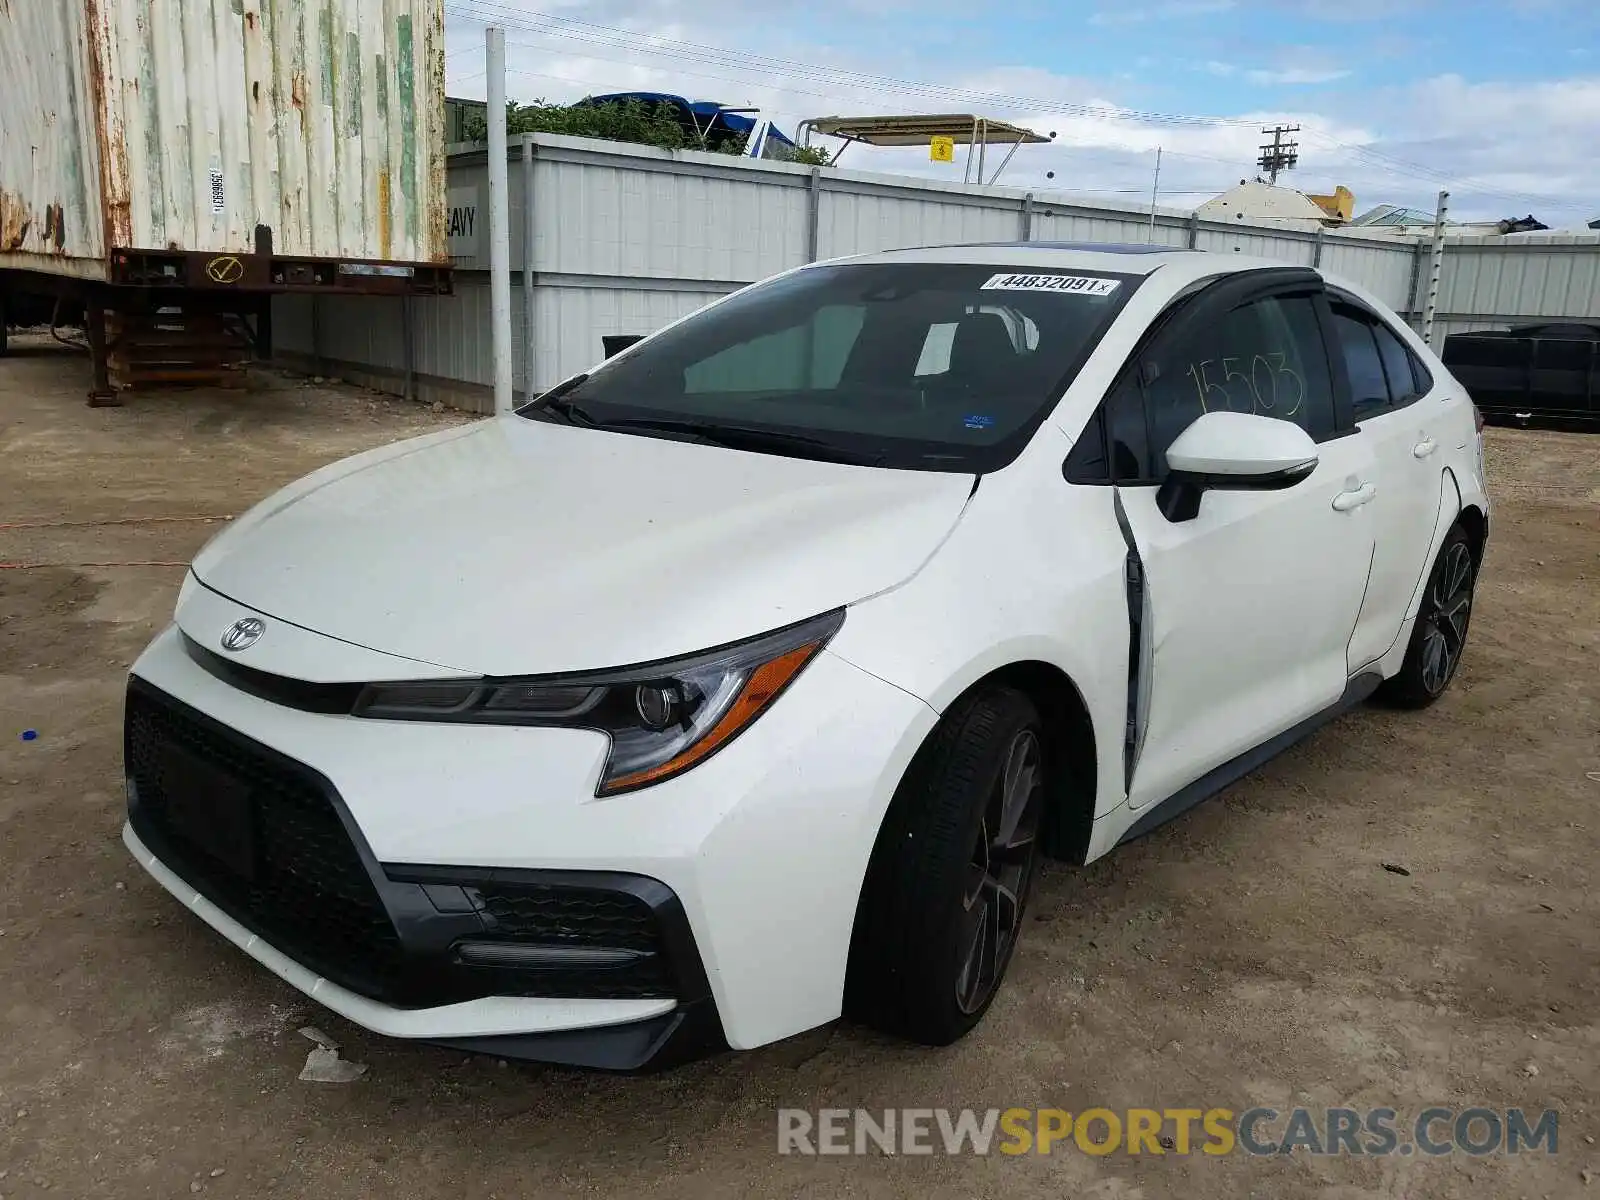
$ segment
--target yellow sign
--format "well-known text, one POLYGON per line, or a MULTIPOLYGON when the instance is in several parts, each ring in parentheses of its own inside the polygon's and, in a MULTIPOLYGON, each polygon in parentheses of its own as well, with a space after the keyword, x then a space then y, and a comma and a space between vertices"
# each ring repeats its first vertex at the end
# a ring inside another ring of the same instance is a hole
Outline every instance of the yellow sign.
POLYGON ((952 163, 954 159, 954 138, 947 136, 933 136, 930 143, 930 160, 936 162, 952 163))
POLYGON ((206 268, 207 275, 214 283, 226 285, 238 282, 244 273, 243 265, 237 257, 229 256, 221 256, 208 261, 206 268))

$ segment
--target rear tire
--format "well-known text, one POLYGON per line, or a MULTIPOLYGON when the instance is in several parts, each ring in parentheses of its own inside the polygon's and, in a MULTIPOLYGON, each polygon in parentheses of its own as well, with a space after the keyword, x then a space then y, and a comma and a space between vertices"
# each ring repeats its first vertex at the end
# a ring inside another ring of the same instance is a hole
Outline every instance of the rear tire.
POLYGON ((890 1034, 933 1046, 952 1043, 978 1024, 998 990, 1017 940, 1038 859, 1038 842, 1045 795, 1042 724, 1032 701, 1013 688, 993 687, 976 692, 953 707, 917 755, 895 795, 877 841, 858 905, 845 993, 845 1016, 890 1034))
POLYGON ((1447 535, 1430 574, 1401 670, 1383 684, 1377 696, 1396 707, 1418 709, 1430 706, 1442 695, 1456 675, 1464 649, 1474 598, 1476 567, 1473 557, 1471 539, 1459 523, 1447 535))

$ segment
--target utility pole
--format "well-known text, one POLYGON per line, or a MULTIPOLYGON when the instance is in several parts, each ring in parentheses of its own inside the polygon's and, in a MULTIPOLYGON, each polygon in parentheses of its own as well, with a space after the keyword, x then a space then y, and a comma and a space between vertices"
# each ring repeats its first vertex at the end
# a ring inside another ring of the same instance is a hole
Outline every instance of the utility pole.
POLYGON ((1158 145, 1156 152, 1154 174, 1152 186, 1150 219, 1147 234, 1147 242, 1153 242, 1156 221, 1159 181, 1162 149, 1158 145))
POLYGON ((1284 140, 1284 135, 1301 131, 1299 126, 1278 125, 1261 131, 1264 135, 1272 135, 1272 142, 1261 146, 1262 153, 1257 163, 1269 176, 1269 183, 1275 186, 1280 171, 1293 169, 1298 163, 1298 142, 1284 140))
POLYGON ((1449 196, 1448 191, 1441 191, 1438 195, 1430 258, 1430 274, 1423 315, 1421 334, 1424 341, 1433 347, 1433 334, 1439 294, 1445 245, 1446 218, 1449 196))
POLYGON ((490 26, 486 31, 489 216, 490 220, 491 322, 494 410, 497 415, 509 414, 513 407, 513 366, 511 337, 507 119, 505 89, 505 48, 504 29, 490 26))

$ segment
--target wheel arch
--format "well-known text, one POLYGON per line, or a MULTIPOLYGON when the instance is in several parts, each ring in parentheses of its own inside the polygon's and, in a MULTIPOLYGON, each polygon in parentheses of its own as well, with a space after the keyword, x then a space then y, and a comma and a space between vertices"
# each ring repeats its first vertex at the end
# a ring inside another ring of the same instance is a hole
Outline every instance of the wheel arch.
MULTIPOLYGON (((1095 815, 1099 763, 1092 715, 1081 689, 1061 666, 1039 659, 1021 659, 993 669, 971 683, 941 709, 941 719, 974 693, 993 687, 1009 687, 1025 695, 1034 705, 1043 721, 1048 793, 1042 850, 1051 858, 1082 863, 1087 853, 1095 815)), ((909 777, 919 756, 936 735, 938 725, 926 735, 901 778, 909 777)))
MULTIPOLYGON (((907 824, 919 815, 922 792, 912 790, 917 784, 937 793, 934 778, 965 780, 963 775, 938 777, 928 774, 929 756, 947 752, 953 723, 964 721, 972 711, 972 702, 987 691, 1004 690, 1027 699, 1041 718, 1046 768, 1045 814, 1038 847, 1048 856, 1083 862, 1092 835, 1096 789, 1094 725, 1082 691, 1060 666, 1040 659, 1019 659, 994 668, 968 684, 938 709, 939 718, 923 735, 902 771, 875 833, 857 898, 849 945, 841 1009, 847 1016, 875 1025, 885 1018, 873 979, 881 981, 886 951, 881 950, 886 899, 892 907, 887 922, 900 944, 906 923, 916 921, 909 910, 893 911, 894 897, 905 897, 903 872, 909 847, 912 859, 926 861, 925 843, 908 842, 907 824)), ((892 968, 888 979, 902 979, 903 964, 892 968)))
POLYGON ((1469 502, 1462 506, 1456 521, 1465 529, 1470 541, 1475 571, 1481 570, 1486 549, 1488 529, 1488 521, 1486 513, 1475 503, 1469 502))

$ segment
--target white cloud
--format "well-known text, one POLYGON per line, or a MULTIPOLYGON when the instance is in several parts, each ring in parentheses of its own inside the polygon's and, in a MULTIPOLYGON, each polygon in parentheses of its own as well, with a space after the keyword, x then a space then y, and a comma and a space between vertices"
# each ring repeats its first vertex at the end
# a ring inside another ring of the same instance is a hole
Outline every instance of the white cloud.
POLYGON ((1207 15, 1229 11, 1235 7, 1237 0, 1168 0, 1168 2, 1149 7, 1100 10, 1090 16, 1089 24, 1102 27, 1142 23, 1207 15))
POLYGON ((1351 75, 1348 70, 1336 69, 1287 68, 1278 70, 1266 69, 1252 69, 1245 72, 1244 77, 1252 83, 1262 85, 1297 85, 1320 84, 1336 81, 1351 75))

